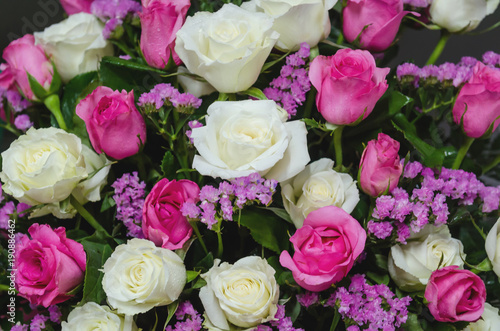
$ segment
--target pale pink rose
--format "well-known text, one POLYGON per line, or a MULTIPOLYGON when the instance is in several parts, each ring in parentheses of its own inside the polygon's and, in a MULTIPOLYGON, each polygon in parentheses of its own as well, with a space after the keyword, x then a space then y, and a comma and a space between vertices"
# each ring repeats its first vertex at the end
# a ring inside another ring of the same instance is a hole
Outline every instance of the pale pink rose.
POLYGON ((428 303, 428 307, 431 313, 437 321, 444 322, 449 322, 466 321, 473 322, 478 320, 483 313, 486 300, 486 290, 485 285, 481 278, 468 270, 461 269, 457 266, 447 266, 433 272, 426 287, 424 296, 428 303))
POLYGON ((473 73, 471 79, 463 86, 458 95, 452 111, 455 123, 459 124, 463 121, 463 129, 466 135, 473 138, 478 138, 485 134, 492 125, 494 131, 500 123, 500 70, 489 67, 478 61, 473 69, 473 73))
POLYGON ((3 53, 3 57, 7 63, 10 71, 14 78, 16 83, 27 98, 33 100, 35 97, 31 89, 28 79, 27 72, 34 77, 43 88, 48 89, 52 81, 53 75, 53 66, 46 56, 43 48, 39 45, 35 45, 35 40, 33 35, 27 34, 21 38, 13 41, 6 47, 3 53))
POLYGON ((100 154, 103 152, 107 155, 115 159, 122 159, 137 153, 146 140, 146 126, 142 116, 135 106, 133 91, 128 93, 124 90, 120 92, 104 86, 99 86, 76 106, 76 114, 85 122, 91 143, 96 152, 100 154))
POLYGON ((364 249, 366 240, 366 232, 356 219, 340 208, 335 206, 328 206, 315 210, 308 214, 302 227, 298 229, 290 239, 294 247, 295 252, 292 258, 287 251, 283 251, 280 256, 281 265, 291 270, 296 282, 305 289, 316 292, 322 291, 344 278, 351 269, 355 261, 364 249))
POLYGON ((60 0, 62 6, 68 15, 72 15, 80 12, 91 13, 91 4, 92 4, 94 0, 60 0))
POLYGON ((140 15, 142 32, 140 42, 140 47, 148 64, 154 67, 162 69, 168 62, 171 54, 176 64, 182 63, 174 49, 177 31, 181 28, 184 23, 187 11, 190 6, 190 0, 142 0, 143 9, 140 15))
POLYGON ((143 218, 142 227, 145 238, 154 242, 157 246, 172 250, 182 248, 183 244, 191 237, 193 229, 185 217, 180 210, 184 202, 197 202, 200 190, 197 184, 189 180, 170 181, 164 177, 156 184, 146 198, 143 210, 143 218))
POLYGON ((71 297, 68 293, 78 286, 83 280, 86 267, 86 255, 82 244, 67 238, 64 227, 53 229, 48 225, 32 224, 28 231, 31 237, 23 236, 15 249, 16 286, 20 296, 25 297, 30 303, 47 307, 65 301, 71 297))
POLYGON ((390 192, 396 187, 403 170, 403 166, 400 161, 398 153, 400 146, 399 142, 393 139, 389 136, 383 133, 379 133, 378 139, 369 141, 362 155, 360 163, 360 173, 359 180, 362 190, 367 194, 373 197, 377 197, 386 191, 390 192))
POLYGON ((389 47, 393 41, 398 31, 402 18, 410 11, 403 11, 403 0, 347 0, 347 3, 343 10, 343 30, 346 40, 352 43, 360 34, 359 43, 362 48, 377 52, 383 51, 389 47))
POLYGON ((360 50, 342 49, 332 56, 317 56, 310 65, 309 77, 312 84, 317 89, 316 103, 318 110, 327 121, 336 125, 347 125, 355 123, 359 119, 365 119, 372 111, 376 103, 388 88, 386 77, 390 70, 389 68, 377 68, 373 57, 368 51, 360 50))

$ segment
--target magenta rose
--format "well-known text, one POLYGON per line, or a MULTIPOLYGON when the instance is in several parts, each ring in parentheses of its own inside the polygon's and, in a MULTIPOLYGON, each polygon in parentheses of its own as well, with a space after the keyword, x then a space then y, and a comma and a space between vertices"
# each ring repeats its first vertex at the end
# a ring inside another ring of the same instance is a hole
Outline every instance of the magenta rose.
POLYGON ((62 6, 68 15, 72 15, 80 12, 91 13, 91 4, 92 4, 94 0, 60 0, 62 6))
POLYGON ((168 62, 171 54, 176 64, 182 63, 174 49, 177 31, 181 28, 184 23, 187 11, 190 6, 190 0, 142 0, 143 9, 140 15, 142 32, 140 42, 140 47, 148 64, 157 68, 163 69, 168 62))
POLYGON ((308 214, 302 227, 298 229, 290 239, 294 247, 295 252, 292 258, 287 251, 283 251, 280 256, 281 265, 291 270, 296 282, 305 289, 316 292, 322 291, 344 278, 352 267, 356 259, 364 249, 366 240, 366 232, 356 220, 341 208, 334 206, 328 206, 315 210, 308 214))
POLYGON ((379 133, 378 139, 369 141, 362 155, 360 163, 360 171, 359 180, 362 190, 367 194, 373 197, 377 197, 386 191, 390 192, 396 187, 403 170, 403 166, 400 161, 398 153, 400 146, 399 142, 393 139, 389 136, 383 133, 379 133))
POLYGON ((7 63, 8 69, 14 78, 16 83, 27 98, 32 100, 36 98, 33 93, 30 86, 27 73, 33 76, 41 86, 47 89, 49 88, 53 77, 53 67, 51 63, 48 59, 43 49, 40 45, 35 45, 35 40, 33 35, 27 34, 21 38, 13 41, 6 47, 3 53, 3 57, 7 63))
POLYGON ((66 237, 65 228, 61 227, 54 229, 45 224, 36 224, 31 225, 28 231, 32 239, 24 235, 16 245, 15 260, 16 277, 15 282, 19 295, 28 299, 30 303, 47 307, 64 301, 72 297, 68 293, 78 286, 83 280, 86 267, 86 254, 81 244, 66 237))
POLYGON ((468 321, 470 322, 477 321, 483 313, 486 300, 486 290, 485 285, 481 278, 468 270, 461 269, 457 266, 453 265, 439 269, 433 272, 426 287, 424 296, 428 303, 428 307, 431 313, 437 321, 444 322, 468 321))
POLYGON ((452 111, 454 120, 458 124, 463 123, 463 129, 466 135, 473 138, 478 138, 485 134, 492 125, 494 131, 500 123, 500 70, 489 67, 478 61, 473 69, 473 73, 471 78, 461 89, 456 100, 452 111))
POLYGON ((360 50, 342 49, 332 56, 317 56, 310 65, 309 77, 312 84, 317 89, 316 103, 318 110, 327 121, 336 125, 347 125, 352 124, 361 119, 365 119, 372 111, 376 103, 388 88, 386 77, 390 70, 389 68, 377 68, 373 57, 368 51, 360 50))
POLYGON ((85 122, 91 143, 96 152, 100 154, 102 152, 115 159, 122 159, 137 153, 146 140, 146 126, 142 116, 135 106, 133 91, 128 93, 124 90, 121 92, 115 91, 108 87, 103 86, 99 86, 76 106, 76 114, 85 122))
POLYGON ((346 40, 352 43, 360 35, 359 43, 362 48, 377 52, 383 51, 389 47, 393 41, 398 31, 402 18, 410 11, 403 11, 403 0, 347 0, 347 3, 343 10, 343 30, 346 40))
POLYGON ((182 248, 183 244, 191 237, 193 231, 191 226, 180 210, 184 202, 198 202, 200 190, 196 183, 189 180, 174 180, 170 181, 165 178, 156 183, 156 184, 146 198, 143 210, 143 218, 142 227, 145 238, 152 241, 158 246, 172 250, 182 248))
POLYGON ((0 89, 7 90, 12 90, 16 89, 15 86, 15 79, 11 69, 10 68, 7 64, 3 63, 1 64, 0 65, 0 89))

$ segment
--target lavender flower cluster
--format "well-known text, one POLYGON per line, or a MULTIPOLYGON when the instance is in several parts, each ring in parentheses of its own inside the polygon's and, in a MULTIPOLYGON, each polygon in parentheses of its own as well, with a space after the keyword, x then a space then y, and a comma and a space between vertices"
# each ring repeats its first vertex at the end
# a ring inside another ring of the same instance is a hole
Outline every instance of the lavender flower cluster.
POLYGON ((122 25, 125 18, 129 15, 133 18, 138 17, 138 13, 142 10, 141 4, 133 0, 94 0, 91 5, 91 13, 106 22, 103 32, 103 38, 108 39, 111 35, 111 34, 117 27, 122 25))
POLYGON ((3 194, 1 183, 0 184, 0 229, 5 229, 5 230, 9 229, 9 220, 11 219, 11 215, 16 213, 22 217, 25 210, 32 207, 24 203, 18 203, 17 205, 12 201, 5 201, 3 194))
MULTIPOLYGON (((277 305, 277 311, 274 317, 274 319, 269 322, 272 326, 278 329, 278 331, 305 331, 300 328, 294 328, 293 323, 291 318, 285 315, 285 305, 277 305)), ((273 329, 269 326, 262 324, 255 329, 255 331, 272 331, 273 329)))
MULTIPOLYGON (((433 65, 427 65, 421 68, 412 63, 405 63, 398 66, 396 72, 398 80, 402 83, 410 83, 417 87, 425 84, 450 83, 455 87, 459 87, 471 78, 474 66, 480 60, 470 57, 463 57, 460 62, 456 64, 447 62, 439 66, 433 65)), ((496 68, 500 68, 500 55, 492 51, 489 51, 483 54, 482 61, 485 65, 496 68)))
POLYGON ((244 205, 259 202, 267 206, 272 200, 272 196, 276 190, 278 182, 275 180, 263 179, 257 172, 245 177, 239 177, 230 181, 222 181, 217 188, 210 185, 206 185, 201 188, 199 196, 200 203, 190 202, 184 203, 180 210, 185 217, 194 218, 200 218, 201 222, 206 224, 210 230, 217 222, 217 217, 229 221, 233 221, 233 212, 237 209, 242 209, 244 205))
POLYGON ((21 112, 30 106, 32 106, 30 102, 22 97, 21 94, 16 91, 12 90, 6 90, 0 87, 0 112, 5 119, 4 101, 7 101, 7 106, 11 108, 14 112, 14 126, 19 130, 24 132, 28 129, 33 126, 33 122, 31 122, 29 116, 26 114, 18 114, 21 112))
POLYGON ((395 330, 407 321, 408 314, 407 307, 412 299, 408 296, 401 298, 397 298, 387 285, 383 284, 373 285, 369 285, 366 281, 365 276, 361 274, 357 274, 352 276, 349 288, 341 287, 336 290, 327 302, 325 306, 337 307, 339 312, 342 316, 343 320, 353 325, 348 326, 346 330, 351 331, 360 331, 362 326, 367 326, 369 330, 385 330, 383 331, 395 330))
POLYGON ((45 324, 49 320, 54 323, 59 324, 61 323, 62 314, 58 306, 54 305, 48 307, 49 316, 40 313, 35 315, 32 319, 30 324, 24 324, 18 323, 11 327, 11 331, 38 331, 45 330, 49 326, 45 324))
POLYGON ((142 221, 142 214, 144 203, 145 190, 146 184, 139 179, 137 171, 132 173, 126 173, 115 181, 111 186, 114 188, 114 193, 113 198, 117 206, 117 211, 116 218, 124 223, 128 230, 127 236, 138 238, 144 238, 141 225, 142 221))
POLYGON ((281 69, 280 76, 276 78, 270 83, 270 87, 265 88, 263 92, 269 100, 273 100, 287 111, 290 117, 296 115, 297 107, 303 104, 306 98, 306 94, 310 89, 311 84, 308 75, 308 69, 305 68, 306 60, 310 54, 310 46, 306 43, 302 43, 299 50, 295 53, 287 56, 286 63, 281 69))
POLYGON ((456 200, 462 205, 472 205, 478 197, 482 202, 482 213, 488 213, 498 209, 500 204, 500 187, 488 187, 478 180, 475 174, 461 170, 454 170, 443 168, 440 173, 424 166, 418 162, 409 162, 405 167, 403 177, 413 179, 420 175, 422 178, 421 183, 418 187, 414 188, 410 197, 407 191, 399 187, 395 188, 389 195, 384 195, 377 198, 375 207, 372 214, 373 219, 368 222, 367 226, 368 232, 380 239, 384 239, 390 236, 396 227, 397 239, 400 243, 406 243, 406 239, 411 236, 411 231, 417 233, 427 224, 431 222, 437 226, 447 223, 449 212, 447 199, 456 200))
POLYGON ((166 104, 170 104, 176 108, 192 108, 196 109, 201 106, 202 100, 189 93, 181 93, 175 88, 170 84, 166 83, 162 83, 154 86, 150 91, 151 92, 144 93, 139 97, 139 101, 138 105, 144 107, 153 106, 157 111, 166 104))
POLYGON ((201 315, 197 312, 189 301, 184 302, 180 303, 175 313, 176 318, 177 322, 174 327, 168 325, 165 329, 165 331, 198 331, 202 329, 202 320, 201 315))

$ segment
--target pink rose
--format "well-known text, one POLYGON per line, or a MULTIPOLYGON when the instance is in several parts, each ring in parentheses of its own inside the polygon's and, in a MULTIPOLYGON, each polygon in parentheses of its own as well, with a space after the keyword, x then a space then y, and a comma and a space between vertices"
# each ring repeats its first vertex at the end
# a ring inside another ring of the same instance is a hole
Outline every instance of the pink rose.
POLYGON ((91 4, 92 4, 94 0, 60 0, 62 6, 68 15, 72 15, 80 12, 91 13, 91 4))
POLYGON ((497 128, 500 123, 500 70, 491 68, 478 61, 473 69, 473 73, 471 78, 461 89, 456 100, 452 111, 455 123, 460 124, 463 120, 463 129, 466 135, 473 138, 478 138, 485 134, 493 124, 493 131, 497 128))
POLYGON ((143 118, 135 106, 133 91, 128 93, 123 89, 121 93, 104 86, 99 86, 89 95, 78 104, 76 108, 76 113, 85 123, 93 147, 97 153, 103 152, 115 159, 122 159, 137 153, 146 140, 146 126, 143 118))
POLYGON ((3 63, 1 64, 0 65, 0 89, 7 90, 15 90, 15 79, 11 69, 10 68, 7 64, 3 63))
POLYGON ((341 208, 334 206, 328 206, 315 210, 308 214, 302 227, 298 229, 290 239, 295 249, 293 260, 287 251, 283 251, 280 256, 281 265, 291 270, 295 281, 303 288, 311 291, 318 292, 326 289, 346 276, 352 267, 356 259, 365 248, 366 232, 356 220, 341 208))
POLYGON ((71 291, 83 281, 86 264, 86 254, 81 244, 73 240, 66 238, 65 227, 53 229, 48 225, 34 223, 28 230, 32 239, 27 236, 21 238, 15 249, 16 287, 20 295, 28 299, 30 303, 47 307, 64 301, 72 297, 66 294, 71 291))
POLYGON ((316 103, 318 110, 327 121, 336 125, 347 125, 355 123, 359 119, 365 119, 372 111, 377 101, 384 93, 388 87, 385 77, 389 72, 390 68, 377 68, 373 56, 367 51, 346 49, 342 49, 332 56, 317 56, 310 65, 309 77, 312 84, 317 90, 316 103))
POLYGON ((403 166, 400 161, 398 153, 400 146, 399 142, 393 139, 389 136, 383 133, 379 133, 378 139, 369 141, 362 155, 360 163, 360 173, 359 180, 362 190, 367 194, 373 197, 377 197, 383 193, 388 189, 390 193, 397 185, 403 170, 403 166))
POLYGON ((177 66, 181 61, 174 50, 177 31, 181 28, 184 23, 187 11, 190 6, 190 0, 142 0, 143 9, 140 15, 142 31, 140 43, 140 47, 148 64, 157 68, 163 69, 168 62, 171 54, 177 66))
POLYGON ((20 38, 13 41, 6 47, 3 53, 3 57, 7 63, 8 67, 17 84, 25 96, 29 99, 33 100, 35 97, 29 84, 27 72, 35 78, 41 86, 48 90, 52 81, 53 73, 53 66, 46 56, 44 51, 40 45, 35 45, 35 40, 33 35, 28 34, 20 38))
POLYGON ((468 270, 461 269, 457 266, 453 265, 439 269, 433 272, 426 287, 424 296, 428 303, 428 307, 431 313, 437 321, 444 322, 448 322, 467 321, 472 322, 478 320, 483 313, 486 300, 486 290, 485 285, 481 278, 468 270))
POLYGON ((403 0, 347 0, 347 4, 343 10, 343 30, 346 40, 352 43, 360 35, 359 43, 362 48, 377 52, 383 51, 389 47, 393 41, 398 31, 402 18, 410 11, 403 11, 403 0))
POLYGON ((197 184, 189 180, 170 181, 165 178, 156 183, 156 184, 146 198, 143 210, 143 218, 142 227, 145 238, 151 240, 158 246, 172 250, 182 248, 183 244, 191 237, 193 231, 191 226, 180 210, 184 202, 197 202, 200 190, 197 184))

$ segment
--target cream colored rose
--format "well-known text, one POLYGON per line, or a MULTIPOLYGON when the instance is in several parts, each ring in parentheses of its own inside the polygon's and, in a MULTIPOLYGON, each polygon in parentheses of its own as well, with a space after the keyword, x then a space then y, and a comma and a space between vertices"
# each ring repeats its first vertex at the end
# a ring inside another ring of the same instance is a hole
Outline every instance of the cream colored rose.
POLYGON ((251 13, 233 4, 225 4, 220 10, 214 13, 204 12, 197 12, 193 17, 187 17, 186 21, 182 27, 177 33, 175 51, 183 62, 189 71, 206 79, 219 92, 231 93, 246 90, 254 84, 258 77, 262 67, 280 35, 272 29, 273 19, 262 13, 251 13))
POLYGON ((0 177, 3 183, 3 190, 21 202, 31 205, 48 204, 58 202, 68 198, 79 182, 88 176, 84 157, 82 153, 82 144, 80 138, 61 129, 51 127, 42 129, 31 128, 23 135, 13 142, 7 150, 2 153, 3 162, 0 177))
POLYGON ((304 170, 294 177, 282 183, 281 182, 283 204, 286 211, 289 213, 292 220, 297 228, 301 228, 305 218, 310 212, 322 207, 333 205, 341 208, 347 212, 351 213, 359 201, 359 192, 357 188, 356 183, 350 175, 343 173, 339 173, 333 170, 334 161, 326 158, 322 158, 306 166, 304 170))
POLYGON ((293 50, 298 50, 302 42, 308 43, 312 48, 329 35, 331 30, 331 25, 328 12, 335 4, 338 0, 252 0, 243 3, 241 7, 252 12, 262 12, 268 15, 274 19, 273 29, 280 34, 276 47, 284 51, 293 50))
POLYGON ((133 238, 124 244, 118 246, 103 266, 104 275, 102 283, 109 305, 117 310, 119 314, 132 315, 146 312, 157 306, 168 305, 178 298, 184 287, 186 280, 186 269, 180 257, 170 250, 156 247, 150 240, 133 238))
POLYGON ((478 321, 471 323, 464 329, 461 331, 496 331, 500 330, 500 322, 499 309, 492 306, 488 303, 485 303, 484 311, 481 317, 478 321))
POLYGON ((396 245, 391 247, 388 263, 388 269, 391 277, 399 288, 406 291, 418 291, 424 289, 433 271, 446 266, 456 265, 463 269, 464 261, 466 256, 461 242, 444 231, 436 232, 430 231, 429 235, 418 240, 408 241, 407 245, 396 245))
POLYGON ((79 13, 70 16, 59 23, 49 26, 42 32, 34 32, 36 44, 40 44, 54 62, 63 82, 67 82, 72 78, 81 73, 97 70, 99 62, 103 56, 109 56, 113 55, 113 49, 111 44, 105 40, 102 34, 104 26, 95 16, 87 13, 79 13))
POLYGON ((493 270, 498 277, 500 277, 500 230, 499 226, 500 222, 500 217, 490 230, 486 238, 485 244, 485 248, 488 258, 492 262, 493 270))
POLYGON ((199 295, 205 310, 209 325, 222 330, 230 330, 230 324, 245 328, 253 327, 273 319, 277 311, 277 305, 279 297, 279 288, 274 277, 275 270, 263 258, 253 256, 240 259, 233 265, 225 262, 220 265, 220 260, 216 259, 213 267, 206 273, 201 276, 207 281, 207 285, 201 288, 199 295))
POLYGON ((178 81, 184 90, 184 91, 193 95, 198 98, 202 96, 211 94, 211 93, 216 91, 215 88, 205 81, 203 79, 199 80, 196 79, 192 76, 186 75, 182 75, 185 74, 189 74, 189 72, 184 66, 179 66, 177 71, 181 74, 177 76, 178 81))
POLYGON ((245 100, 243 101, 233 101, 215 102, 208 107, 206 121, 206 126, 193 129, 191 138, 198 152, 193 161, 193 166, 201 175, 230 179, 251 174, 257 172, 262 176, 280 181, 284 181, 302 171, 309 160, 306 135, 307 131, 304 122, 298 121, 282 122, 275 102, 270 100, 245 100))
POLYGON ((83 331, 103 330, 114 331, 136 331, 138 328, 131 316, 127 316, 119 315, 114 312, 107 306, 101 306, 94 302, 88 302, 82 306, 74 308, 69 314, 66 321, 61 322, 61 331, 72 331, 76 330, 83 331))

